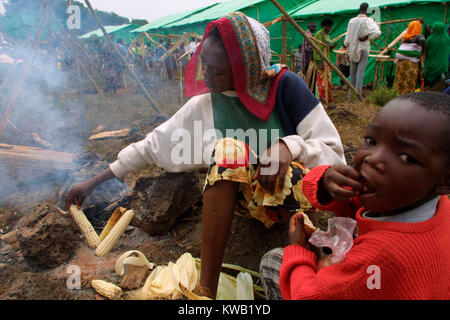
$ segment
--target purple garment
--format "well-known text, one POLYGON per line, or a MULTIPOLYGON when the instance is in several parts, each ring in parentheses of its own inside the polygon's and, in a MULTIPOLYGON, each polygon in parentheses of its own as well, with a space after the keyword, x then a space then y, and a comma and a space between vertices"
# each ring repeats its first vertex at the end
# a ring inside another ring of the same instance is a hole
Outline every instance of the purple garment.
MULTIPOLYGON (((302 45, 301 51, 302 61, 302 68, 305 70, 307 70, 309 63, 312 60, 313 56, 313 48, 311 44, 304 39, 302 45)), ((306 30, 306 33, 309 35, 313 36, 313 34, 310 30, 306 30)))

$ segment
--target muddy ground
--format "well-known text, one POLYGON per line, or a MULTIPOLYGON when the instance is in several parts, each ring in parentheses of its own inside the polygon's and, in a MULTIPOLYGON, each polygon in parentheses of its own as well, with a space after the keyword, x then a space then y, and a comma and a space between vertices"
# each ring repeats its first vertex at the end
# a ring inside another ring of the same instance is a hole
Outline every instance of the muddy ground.
MULTIPOLYGON (((171 227, 161 235, 150 235, 138 227, 129 227, 111 252, 106 257, 97 257, 92 249, 88 247, 69 216, 61 213, 61 199, 79 169, 56 173, 11 166, 4 169, 10 176, 10 187, 0 195, 0 236, 17 230, 17 241, 0 241, 0 299, 101 299, 90 286, 90 280, 102 278, 119 284, 121 278, 114 274, 114 265, 117 258, 127 250, 138 250, 144 253, 149 260, 159 265, 174 261, 185 252, 189 252, 195 257, 200 257, 201 229, 201 201, 195 201, 179 216, 171 227), (68 280, 71 275, 72 266, 79 266, 81 273, 81 290, 68 289, 68 280)), ((114 160, 122 147, 142 138, 161 122, 132 83, 126 88, 120 91, 118 95, 108 94, 103 98, 98 94, 84 94, 78 97, 74 91, 52 93, 57 105, 62 106, 60 111, 70 119, 70 123, 60 135, 63 140, 58 151, 75 152, 78 156, 89 152, 102 161, 102 165, 92 166, 92 174, 98 173, 108 163, 114 160), (104 126, 103 131, 127 128, 134 128, 132 136, 126 138, 92 141, 87 140, 99 125, 104 126)), ((272 248, 286 245, 287 235, 285 228, 280 224, 268 230, 257 220, 248 220, 235 216, 223 261, 257 271, 261 256, 272 248)), ((365 127, 379 108, 367 101, 351 103, 346 102, 346 90, 335 90, 335 101, 325 107, 341 135, 348 163, 352 164, 352 157, 357 148, 365 127)), ((23 134, 18 135, 14 128, 7 128, 1 142, 11 144, 36 146, 27 133, 31 131, 39 133, 41 128, 46 126, 45 121, 27 122, 19 118, 12 121, 23 134)), ((180 105, 178 81, 174 80, 154 88, 153 95, 167 115, 172 115, 180 105)), ((159 168, 150 167, 140 172, 128 175, 124 181, 131 191, 138 177, 146 175, 157 177, 164 173, 159 168)), ((99 234, 107 218, 98 213, 106 208, 90 207, 87 214, 99 234)), ((321 213, 319 222, 322 229, 327 229, 326 219, 330 217, 330 213, 321 213)), ((206 174, 198 172, 198 186, 202 185, 206 174)), ((42 133, 41 137, 51 142, 53 138, 42 133)), ((117 195, 114 191, 110 201, 117 195)))

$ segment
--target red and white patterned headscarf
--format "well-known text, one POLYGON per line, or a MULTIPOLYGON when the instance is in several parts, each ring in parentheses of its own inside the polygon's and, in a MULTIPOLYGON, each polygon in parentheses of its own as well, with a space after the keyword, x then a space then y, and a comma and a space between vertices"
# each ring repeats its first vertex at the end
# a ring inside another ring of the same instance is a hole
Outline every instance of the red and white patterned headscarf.
POLYGON ((234 86, 240 100, 249 111, 262 120, 267 121, 275 105, 277 88, 280 79, 286 68, 281 65, 270 65, 271 53, 269 31, 259 22, 239 12, 235 12, 208 24, 201 42, 193 56, 186 66, 185 75, 185 95, 192 96, 210 92, 205 83, 199 56, 203 43, 213 28, 217 27, 227 52, 232 70, 234 86))

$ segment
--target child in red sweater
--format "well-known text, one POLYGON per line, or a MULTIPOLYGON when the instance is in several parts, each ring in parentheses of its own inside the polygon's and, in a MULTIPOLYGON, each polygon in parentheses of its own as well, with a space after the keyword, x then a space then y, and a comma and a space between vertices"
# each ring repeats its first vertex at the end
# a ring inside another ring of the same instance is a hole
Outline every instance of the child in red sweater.
POLYGON ((397 97, 384 106, 366 129, 364 138, 354 158, 354 168, 343 165, 315 167, 303 179, 303 191, 313 206, 321 210, 335 211, 336 215, 357 219, 358 235, 352 247, 342 262, 318 270, 316 254, 312 252, 304 231, 301 215, 297 214, 291 218, 289 230, 289 245, 283 249, 277 248, 267 253, 262 259, 260 270, 268 299, 342 299, 450 299, 450 201, 447 195, 450 191, 450 97, 440 93, 430 92, 418 92, 397 97))

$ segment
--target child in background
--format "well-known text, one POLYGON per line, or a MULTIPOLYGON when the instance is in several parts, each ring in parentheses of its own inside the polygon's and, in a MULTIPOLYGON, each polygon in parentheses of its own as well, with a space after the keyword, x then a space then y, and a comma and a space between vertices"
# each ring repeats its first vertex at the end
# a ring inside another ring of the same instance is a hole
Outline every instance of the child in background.
POLYGON ((304 231, 301 215, 295 215, 291 218, 289 230, 289 246, 272 250, 263 257, 261 264, 261 273, 268 298, 279 298, 281 291, 282 299, 450 299, 450 202, 447 195, 450 191, 450 126, 450 96, 435 92, 418 92, 399 96, 384 106, 366 129, 365 136, 355 156, 353 168, 343 165, 314 167, 303 179, 303 191, 313 206, 321 210, 335 211, 336 215, 356 218, 359 234, 343 262, 317 270, 316 254, 312 252, 304 231))

